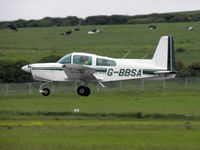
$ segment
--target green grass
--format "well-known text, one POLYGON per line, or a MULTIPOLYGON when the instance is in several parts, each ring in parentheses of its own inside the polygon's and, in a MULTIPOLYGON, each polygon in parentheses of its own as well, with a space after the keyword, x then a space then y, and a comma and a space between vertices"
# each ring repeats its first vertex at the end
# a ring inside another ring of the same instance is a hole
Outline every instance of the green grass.
POLYGON ((102 92, 98 94, 93 93, 90 97, 81 97, 76 94, 60 95, 52 95, 48 97, 43 97, 42 95, 36 96, 15 96, 1 97, 0 104, 0 111, 4 111, 9 112, 9 111, 16 112, 30 112, 34 113, 41 112, 73 112, 73 108, 79 108, 81 113, 117 113, 121 114, 126 113, 133 113, 140 112, 148 114, 156 113, 167 114, 179 114, 191 116, 192 115, 200 115, 200 103, 199 99, 200 95, 198 90, 196 91, 184 90, 175 92, 173 91, 168 91, 156 90, 158 91, 142 92, 114 92, 106 93, 102 92))
POLYGON ((19 150, 23 149, 36 150, 42 149, 49 150, 58 149, 62 150, 66 149, 81 150, 99 150, 103 149, 108 150, 130 150, 134 149, 139 150, 153 150, 157 149, 174 150, 198 150, 200 147, 199 141, 200 139, 199 134, 200 130, 200 126, 199 122, 169 121, 152 121, 124 120, 118 121, 114 120, 80 120, 78 121, 56 121, 52 122, 46 121, 25 121, 21 122, 17 121, 8 123, 5 125, 0 127, 1 138, 0 143, 0 148, 5 150, 8 149, 12 149, 19 150), (186 127, 189 125, 191 127, 186 127))
POLYGON ((52 150, 56 149, 63 150, 69 149, 78 150, 133 150, 131 149, 140 150, 198 150, 200 147, 199 141, 200 125, 199 119, 200 113, 200 102, 199 100, 200 94, 198 90, 157 90, 153 91, 147 91, 141 92, 137 91, 109 92, 94 93, 88 97, 81 97, 74 94, 56 95, 52 95, 48 97, 44 97, 39 95, 31 96, 1 96, 0 101, 0 149, 7 150, 21 150, 25 149, 34 150, 52 150), (161 118, 156 116, 141 118, 130 114, 140 112, 145 116, 152 114, 161 114, 161 118), (195 118, 185 118, 177 117, 175 114, 197 117, 195 118), (81 113, 73 113, 73 108, 79 108, 81 113), (170 114, 173 114, 170 118, 164 117, 170 114))
POLYGON ((61 56, 75 51, 78 52, 83 52, 94 53, 100 55, 105 55, 111 57, 123 57, 128 50, 132 50, 128 57, 129 58, 142 58, 144 55, 149 54, 146 58, 151 58, 155 50, 157 44, 161 35, 162 34, 174 36, 175 40, 175 48, 185 48, 187 51, 180 53, 176 53, 177 58, 184 60, 185 64, 189 64, 195 61, 199 61, 200 51, 199 46, 200 48, 199 38, 200 30, 199 23, 160 23, 154 25, 158 26, 156 30, 148 30, 148 24, 126 25, 115 25, 93 26, 80 26, 81 32, 76 32, 69 36, 61 36, 60 33, 74 28, 75 27, 57 27, 35 28, 23 28, 19 29, 19 32, 10 32, 6 30, 0 30, 0 59, 4 59, 8 58, 19 59, 23 58, 32 62, 36 62, 45 56, 52 54, 60 55, 61 56), (87 35, 87 31, 88 31, 94 28, 98 28, 104 31, 100 34, 94 35, 87 35), (184 30, 188 26, 192 26, 196 29, 192 31, 184 30))

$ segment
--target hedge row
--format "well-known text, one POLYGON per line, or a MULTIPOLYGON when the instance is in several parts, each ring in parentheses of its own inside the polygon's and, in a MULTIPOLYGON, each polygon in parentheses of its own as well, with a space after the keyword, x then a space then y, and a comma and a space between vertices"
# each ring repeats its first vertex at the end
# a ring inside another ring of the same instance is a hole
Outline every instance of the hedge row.
POLYGON ((42 19, 38 20, 24 20, 20 19, 15 21, 10 21, 0 22, 0 28, 6 28, 8 24, 9 25, 12 24, 18 27, 45 27, 60 26, 64 26, 85 25, 102 25, 123 24, 137 24, 150 23, 171 22, 193 22, 200 21, 200 12, 198 11, 195 13, 169 13, 159 14, 139 15, 134 16, 122 15, 118 15, 106 16, 102 15, 98 16, 91 16, 84 18, 86 19, 79 18, 75 16, 71 16, 64 18, 56 18, 46 17, 42 19))

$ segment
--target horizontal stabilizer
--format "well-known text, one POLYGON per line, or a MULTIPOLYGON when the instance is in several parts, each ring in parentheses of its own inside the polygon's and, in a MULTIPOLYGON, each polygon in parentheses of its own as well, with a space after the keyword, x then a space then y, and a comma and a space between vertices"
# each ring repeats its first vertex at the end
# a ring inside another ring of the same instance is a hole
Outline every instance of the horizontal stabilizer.
POLYGON ((172 72, 167 70, 165 71, 156 71, 153 73, 158 74, 167 74, 172 72))

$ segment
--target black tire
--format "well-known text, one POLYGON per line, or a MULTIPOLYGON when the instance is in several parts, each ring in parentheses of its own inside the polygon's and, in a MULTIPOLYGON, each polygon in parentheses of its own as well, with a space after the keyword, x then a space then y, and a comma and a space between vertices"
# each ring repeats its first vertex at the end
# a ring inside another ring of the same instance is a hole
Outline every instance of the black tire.
POLYGON ((91 91, 90 92, 90 88, 86 87, 84 88, 86 88, 86 92, 84 96, 89 96, 91 91))
POLYGON ((86 91, 86 87, 84 86, 79 86, 77 90, 78 95, 83 96, 85 96, 86 91))
POLYGON ((44 96, 48 96, 50 94, 50 90, 48 88, 44 88, 42 91, 42 95, 44 96))

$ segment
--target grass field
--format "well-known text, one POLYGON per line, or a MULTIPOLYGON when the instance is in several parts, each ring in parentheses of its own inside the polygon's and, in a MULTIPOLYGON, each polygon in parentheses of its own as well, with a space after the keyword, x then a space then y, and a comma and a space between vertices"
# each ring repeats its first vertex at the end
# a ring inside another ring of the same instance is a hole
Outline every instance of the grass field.
POLYGON ((199 91, 182 90, 184 91, 178 91, 130 92, 117 92, 94 94, 87 98, 78 96, 74 94, 50 96, 51 97, 35 96, 13 96, 1 97, 0 102, 0 149, 6 150, 10 150, 14 149, 18 150, 25 149, 34 150, 42 149, 49 150, 58 149, 62 150, 66 149, 81 150, 99 150, 103 149, 108 150, 129 150, 133 149, 140 150, 153 150, 157 149, 161 150, 198 150, 200 146, 199 142, 200 138, 200 124, 199 120, 200 112, 200 106, 199 101, 200 95, 199 91), (80 108, 80 113, 73 113, 74 108, 80 108), (151 114, 159 114, 164 116, 154 115, 151 114), (139 111, 141 115, 137 115, 139 111), (187 118, 188 115, 192 118, 187 118), (185 118, 181 116, 182 114, 185 118))
POLYGON ((161 35, 162 34, 174 36, 175 40, 175 48, 183 48, 187 51, 176 53, 177 58, 184 60, 185 64, 191 64, 192 62, 199 61, 200 51, 200 44, 199 40, 200 28, 200 23, 193 23, 163 23, 155 24, 158 28, 155 30, 148 30, 148 24, 124 25, 114 25, 92 26, 80 26, 81 31, 68 36, 61 36, 60 33, 74 28, 76 27, 56 27, 34 28, 23 28, 19 29, 19 32, 10 32, 6 30, 0 29, 0 59, 8 58, 17 59, 23 58, 32 62, 36 62, 45 56, 53 54, 59 55, 61 56, 75 51, 78 52, 85 52, 94 53, 100 55, 105 55, 111 57, 123 57, 128 50, 133 50, 128 56, 128 58, 140 58, 147 54, 149 55, 145 58, 151 58, 154 52, 161 35), (100 34, 94 35, 88 35, 86 32, 94 28, 98 28, 104 31, 100 34), (187 31, 186 28, 188 26, 192 26, 196 29, 192 31, 187 31))
MULTIPOLYGON (((55 94, 48 97, 44 97, 40 95, 28 95, 28 84, 9 84, 9 94, 12 96, 6 96, 5 87, 4 83, 0 85, 0 150, 64 150, 68 149, 73 150, 158 150, 200 150, 200 104, 199 79, 189 79, 188 84, 186 89, 184 80, 179 79, 175 81, 172 80, 166 83, 166 89, 163 88, 163 82, 149 81, 144 83, 144 90, 141 92, 141 83, 138 81, 130 82, 122 85, 122 91, 119 90, 119 83, 114 83, 104 89, 100 88, 100 92, 95 92, 97 85, 92 85, 92 94, 88 97, 81 97, 74 93, 74 83, 67 87, 61 86, 55 86, 55 94), (72 112, 74 108, 79 108, 81 112, 77 113, 72 112)), ((127 58, 140 58, 147 54, 147 58, 151 58, 153 54, 161 34, 170 35, 174 36, 175 40, 175 48, 185 48, 185 52, 176 52, 176 57, 183 60, 186 65, 199 60, 200 52, 200 44, 199 40, 200 28, 200 23, 162 23, 156 24, 157 30, 148 30, 148 24, 136 25, 117 25, 95 26, 80 26, 81 32, 76 32, 69 36, 61 36, 60 33, 76 27, 23 28, 19 29, 19 32, 10 32, 6 30, 0 30, 0 59, 24 59, 32 62, 36 62, 45 56, 53 54, 61 56, 75 51, 80 52, 86 52, 113 57, 123 57, 128 50, 133 50, 127 58), (94 35, 87 35, 87 31, 94 28, 98 28, 104 31, 100 34, 94 35), (184 30, 188 26, 192 26, 196 29, 192 31, 184 30)), ((33 93, 38 91, 38 85, 32 85, 33 93)))
POLYGON ((110 121, 106 120, 81 120, 77 121, 56 121, 52 122, 46 121, 33 121, 13 122, 0 128, 1 135, 0 148, 6 150, 8 149, 23 150, 27 149, 32 150, 50 150, 57 149, 62 150, 66 149, 81 150, 130 150, 134 149, 139 150, 153 150, 157 149, 172 150, 198 150, 200 147, 199 142, 200 138, 199 134, 200 130, 200 124, 196 122, 162 121, 162 122, 154 120, 154 121, 123 120, 119 121, 114 120, 110 121), (16 123, 16 126, 12 125, 16 123))
POLYGON ((35 114, 39 112, 73 112, 73 108, 79 108, 81 113, 115 113, 120 114, 127 113, 140 112, 150 114, 155 113, 174 114, 193 115, 192 113, 196 113, 194 114, 200 116, 200 102, 199 100, 200 94, 198 90, 195 91, 185 90, 175 92, 173 91, 167 91, 157 90, 156 92, 152 91, 141 92, 137 91, 138 92, 118 92, 102 93, 102 92, 98 94, 92 93, 92 95, 88 97, 81 97, 76 94, 60 95, 52 95, 49 97, 43 97, 42 95, 36 96, 15 96, 1 97, 0 104, 0 111, 10 112, 29 112, 35 114))

